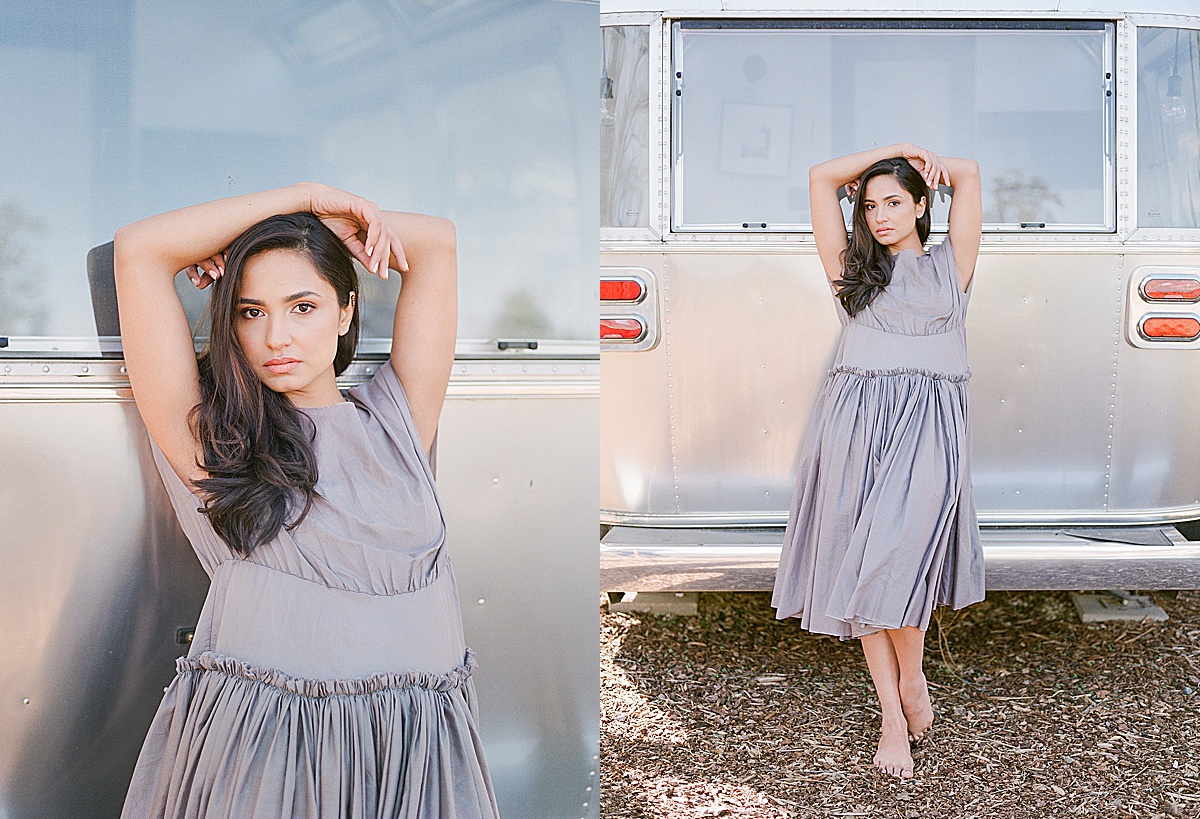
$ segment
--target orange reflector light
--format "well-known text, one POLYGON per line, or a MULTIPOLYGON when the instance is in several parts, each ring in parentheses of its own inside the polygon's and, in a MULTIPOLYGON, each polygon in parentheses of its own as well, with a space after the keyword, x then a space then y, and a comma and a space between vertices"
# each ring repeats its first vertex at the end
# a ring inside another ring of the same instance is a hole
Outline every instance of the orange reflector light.
POLYGON ((1153 278, 1144 282, 1141 288, 1143 297, 1148 301, 1172 301, 1193 302, 1200 301, 1200 280, 1192 278, 1153 278))
POLYGON ((1187 341, 1200 337, 1200 320, 1191 316, 1179 316, 1173 317, 1151 316, 1144 319, 1139 326, 1140 334, 1149 339, 1176 340, 1187 341))
POLYGON ((636 279, 616 279, 612 280, 601 280, 600 285, 600 301, 636 302, 641 300, 644 294, 644 287, 642 282, 636 279))
POLYGON ((645 332, 644 326, 640 320, 635 318, 602 318, 600 322, 600 339, 605 340, 623 340, 636 341, 642 338, 645 332))

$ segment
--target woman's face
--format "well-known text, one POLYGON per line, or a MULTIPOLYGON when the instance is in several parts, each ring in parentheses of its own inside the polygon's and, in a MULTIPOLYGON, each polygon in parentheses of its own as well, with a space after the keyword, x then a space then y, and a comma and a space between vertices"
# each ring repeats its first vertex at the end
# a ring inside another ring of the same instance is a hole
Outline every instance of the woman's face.
POLYGON ((243 266, 240 294, 236 305, 235 332, 246 357, 262 382, 276 392, 287 394, 297 406, 316 406, 329 402, 330 388, 336 393, 336 381, 333 367, 339 336, 348 331, 353 314, 353 306, 340 307, 335 290, 304 254, 288 250, 272 250, 252 256, 243 266))
POLYGON ((867 183, 862 202, 864 215, 867 225, 875 239, 894 253, 906 247, 921 244, 916 231, 916 221, 924 214, 925 200, 914 202, 912 195, 901 186, 897 178, 891 175, 880 175, 871 178, 867 183))

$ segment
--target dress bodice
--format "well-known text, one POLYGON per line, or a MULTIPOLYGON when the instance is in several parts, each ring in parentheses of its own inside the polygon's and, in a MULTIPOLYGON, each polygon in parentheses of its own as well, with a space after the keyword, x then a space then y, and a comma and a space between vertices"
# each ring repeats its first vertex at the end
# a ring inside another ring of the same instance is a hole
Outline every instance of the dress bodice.
POLYGON ((870 304, 852 317, 848 316, 838 300, 838 312, 843 324, 854 323, 885 332, 914 336, 939 334, 961 327, 964 320, 970 289, 965 293, 961 290, 951 244, 949 237, 920 256, 911 250, 903 250, 894 258, 894 267, 890 283, 870 304))

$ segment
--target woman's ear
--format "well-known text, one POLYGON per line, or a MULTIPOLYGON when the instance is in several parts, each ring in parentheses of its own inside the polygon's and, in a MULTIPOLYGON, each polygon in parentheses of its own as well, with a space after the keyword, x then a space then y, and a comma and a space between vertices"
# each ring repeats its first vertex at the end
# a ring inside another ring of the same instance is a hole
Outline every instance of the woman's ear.
POLYGON ((339 336, 344 336, 349 331, 351 323, 355 313, 356 305, 356 293, 352 290, 349 294, 348 304, 344 307, 340 308, 340 315, 338 332, 339 336))
POLYGON ((922 197, 918 203, 918 209, 917 218, 919 219, 923 217, 925 213, 925 209, 927 205, 926 197, 922 197))

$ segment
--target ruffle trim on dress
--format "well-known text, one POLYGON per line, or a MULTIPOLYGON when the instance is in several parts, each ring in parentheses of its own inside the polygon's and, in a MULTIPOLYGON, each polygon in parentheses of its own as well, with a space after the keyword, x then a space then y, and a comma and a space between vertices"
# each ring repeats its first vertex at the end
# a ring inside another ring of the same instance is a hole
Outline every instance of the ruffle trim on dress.
POLYGON ((467 648, 463 664, 444 674, 424 671, 392 672, 374 674, 364 678, 318 680, 291 676, 279 670, 261 667, 209 651, 203 652, 194 657, 182 657, 177 659, 176 667, 179 674, 196 671, 209 671, 268 685, 293 694, 315 698, 364 695, 390 690, 413 688, 422 688, 440 692, 450 692, 465 684, 477 666, 474 652, 467 648))
POLYGON ((840 365, 829 370, 830 376, 840 373, 845 373, 870 378, 903 375, 914 375, 956 383, 966 382, 971 376, 970 371, 962 373, 943 373, 923 368, 907 367, 902 367, 886 369, 869 369, 840 365))

